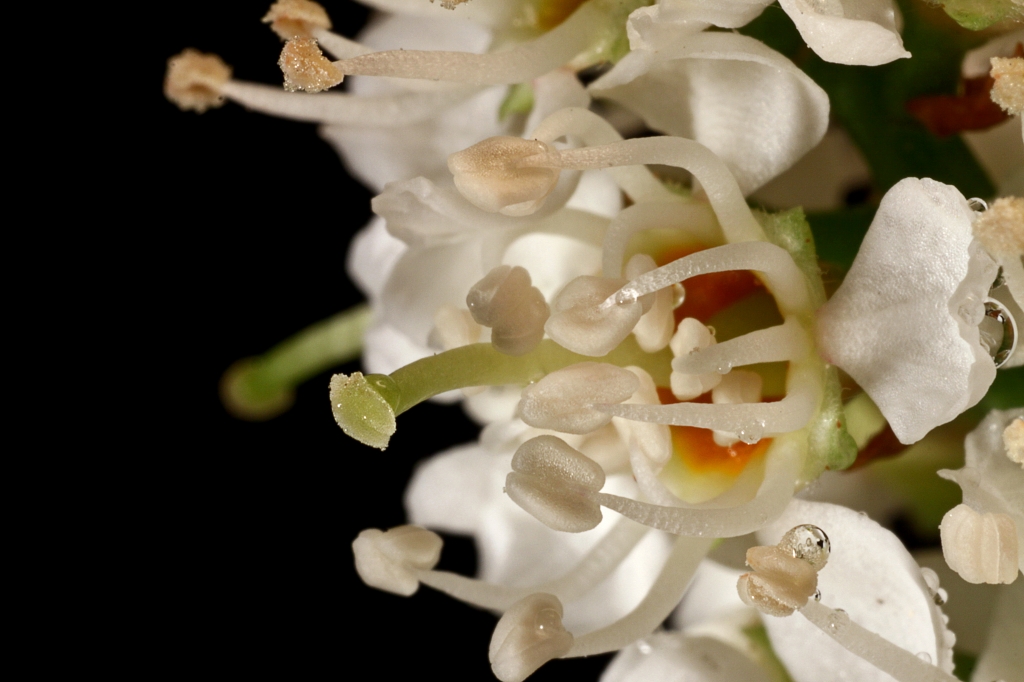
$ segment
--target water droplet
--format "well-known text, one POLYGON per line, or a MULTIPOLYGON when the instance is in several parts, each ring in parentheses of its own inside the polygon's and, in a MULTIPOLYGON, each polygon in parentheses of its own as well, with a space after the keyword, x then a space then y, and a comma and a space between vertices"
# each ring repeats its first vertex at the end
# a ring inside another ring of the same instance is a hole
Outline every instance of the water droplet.
POLYGON ((716 372, 723 375, 729 373, 732 369, 733 366, 731 361, 723 360, 718 363, 716 367, 716 372))
POLYGON ((946 590, 940 587, 933 596, 935 604, 941 606, 945 604, 948 600, 948 594, 946 590))
POLYGON ((973 211, 978 212, 983 212, 988 210, 988 205, 986 201, 980 198, 975 197, 967 200, 968 205, 973 211))
POLYGON ((967 295, 960 304, 958 310, 958 315, 965 324, 969 326, 978 326, 984 318, 985 314, 984 307, 980 301, 975 296, 967 295))
POLYGON ((993 299, 987 299, 984 305, 984 314, 978 325, 981 345, 988 351, 997 368, 1004 364, 1015 351, 1017 343, 1017 327, 1016 322, 1008 310, 999 302, 993 299))
POLYGON ((867 512, 863 511, 861 511, 857 513, 859 514, 859 515, 866 518, 868 516, 867 512))
POLYGON ((933 569, 926 567, 922 567, 920 570, 922 577, 931 595, 934 596, 939 588, 940 583, 938 575, 933 569))
POLYGON ((920 652, 916 654, 917 658, 928 664, 932 664, 932 659, 930 655, 926 652, 920 652))
POLYGON ((816 571, 820 571, 827 563, 830 552, 830 542, 828 537, 822 529, 814 525, 806 524, 793 528, 785 534, 779 544, 779 548, 789 552, 795 557, 808 562, 816 571))
POLYGON ((685 289, 682 284, 673 284, 672 291, 673 289, 673 308, 677 308, 685 302, 686 294, 685 289))
POLYGON ((563 629, 562 624, 561 617, 555 609, 551 608, 544 608, 537 613, 534 624, 538 634, 549 634, 559 631, 563 629))
POLYGON ((1003 268, 999 267, 997 275, 990 288, 990 290, 994 290, 1000 288, 1006 284, 1003 268))
POLYGON ((812 598, 816 601, 820 601, 822 596, 820 590, 816 590, 812 598))
POLYGON ((716 331, 715 327, 711 325, 707 325, 708 330, 711 336, 715 337, 717 332, 716 331))
POLYGON ((849 624, 850 620, 848 614, 842 609, 835 609, 828 619, 828 626, 831 631, 835 633, 839 633, 849 624))
POLYGON ((653 650, 652 646, 648 642, 644 640, 639 640, 637 643, 637 647, 640 653, 646 655, 650 654, 653 650))

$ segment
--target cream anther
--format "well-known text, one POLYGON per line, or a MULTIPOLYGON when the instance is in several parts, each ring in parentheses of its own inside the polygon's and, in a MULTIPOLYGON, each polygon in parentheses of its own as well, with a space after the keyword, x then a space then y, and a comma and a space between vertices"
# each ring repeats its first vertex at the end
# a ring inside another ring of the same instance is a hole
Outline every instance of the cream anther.
POLYGON ((1002 437, 1007 457, 1012 461, 1024 466, 1024 419, 1018 418, 1012 420, 1008 426, 1004 429, 1002 437))
POLYGON ((1011 115, 1024 115, 1024 58, 1018 57, 1008 58, 992 57, 991 62, 991 75, 995 82, 992 88, 991 99, 1011 115))
POLYGON ((285 41, 295 38, 311 38, 313 30, 317 28, 330 29, 332 25, 327 13, 321 5, 310 0, 278 0, 270 8, 267 14, 262 18, 262 22, 270 24, 273 31, 285 41))
MULTIPOLYGON (((758 403, 761 399, 763 380, 761 376, 753 371, 735 370, 721 377, 721 382, 712 389, 712 404, 731 404, 758 403)), ((714 441, 720 446, 727 447, 739 441, 738 435, 730 432, 716 430, 713 434, 714 441)))
MULTIPOLYGON (((670 459, 673 451, 670 428, 666 425, 632 421, 614 417, 612 422, 621 439, 629 446, 631 453, 635 452, 643 456, 659 469, 670 459)), ((639 367, 630 366, 626 368, 637 376, 640 386, 626 402, 641 404, 661 404, 654 381, 648 373, 639 367)))
MULTIPOLYGON (((674 307, 674 289, 666 288, 639 298, 644 312, 640 320, 634 328, 633 333, 640 347, 647 352, 658 352, 667 346, 675 330, 674 307)), ((646 254, 636 254, 629 261, 625 269, 626 279, 632 279, 657 267, 656 263, 652 257, 646 254)))
MULTIPOLYGON (((669 344, 675 358, 683 358, 697 351, 714 345, 716 342, 708 327, 695 318, 684 318, 679 324, 669 344)), ((722 380, 722 373, 712 372, 696 375, 675 370, 675 361, 673 361, 673 371, 670 378, 672 392, 681 401, 691 400, 716 387, 722 380)), ((723 367, 727 373, 731 367, 723 367)))
POLYGON ((278 64, 284 74, 284 88, 289 91, 303 90, 312 93, 323 91, 340 84, 344 78, 343 71, 324 56, 315 39, 305 38, 298 38, 287 41, 281 52, 278 64))
POLYGON ((535 140, 526 140, 516 137, 501 136, 489 138, 466 149, 448 156, 448 165, 456 186, 465 198, 480 209, 490 212, 514 216, 528 215, 536 211, 556 185, 559 177, 559 170, 552 168, 526 167, 519 164, 522 160, 539 153, 544 153, 552 149, 548 144, 535 140))
POLYGON ((542 293, 533 286, 528 272, 520 266, 501 265, 494 268, 470 289, 466 302, 473 319, 478 323, 492 329, 491 341, 495 348, 503 353, 515 356, 524 355, 535 348, 544 336, 544 324, 551 313, 542 293))
POLYGON ((562 625, 563 608, 559 599, 552 594, 532 594, 513 605, 499 620, 491 640, 488 655, 494 675, 503 682, 521 682, 548 661, 564 656, 572 648, 573 636, 562 625))
POLYGON ((383 532, 377 529, 363 530, 352 544, 357 571, 361 579, 369 586, 404 596, 410 596, 417 591, 419 584, 418 572, 431 570, 438 562, 443 543, 437 534, 418 526, 404 525, 383 532))
POLYGON ((829 542, 825 533, 815 526, 803 525, 789 530, 777 546, 754 546, 747 551, 746 562, 755 572, 742 575, 737 585, 740 598, 747 604, 769 615, 780 617, 791 615, 794 611, 806 605, 817 589, 817 574, 827 563, 829 551, 829 542))
POLYGON ((1019 554, 1017 530, 1014 521, 1009 515, 1001 513, 979 513, 966 504, 961 504, 946 513, 940 525, 940 531, 943 553, 948 565, 967 582, 976 584, 983 583, 996 584, 1013 582, 1017 577, 1019 566, 1019 554))
POLYGON ((183 110, 193 110, 199 113, 221 106, 224 102, 224 98, 220 91, 221 87, 230 80, 232 71, 217 55, 205 54, 190 48, 168 60, 168 65, 164 83, 164 93, 167 98, 183 110))
POLYGON ((642 305, 637 300, 619 305, 607 303, 609 297, 614 295, 626 280, 587 276, 582 276, 570 281, 556 297, 552 306, 552 314, 545 325, 546 333, 560 345, 576 353, 593 357, 599 357, 607 354, 621 343, 635 327, 643 313, 642 305))
POLYGON ((590 407, 595 404, 616 404, 629 399, 640 386, 637 376, 628 370, 607 363, 583 362, 552 372, 537 382, 523 389, 517 412, 524 422, 535 427, 576 434, 590 433, 611 422, 611 416, 590 407))
POLYGON ((517 450, 512 461, 512 470, 506 478, 505 491, 514 502, 547 526, 561 532, 583 532, 596 527, 602 519, 601 508, 590 496, 604 487, 605 473, 598 464, 555 436, 539 436, 524 443, 517 450))

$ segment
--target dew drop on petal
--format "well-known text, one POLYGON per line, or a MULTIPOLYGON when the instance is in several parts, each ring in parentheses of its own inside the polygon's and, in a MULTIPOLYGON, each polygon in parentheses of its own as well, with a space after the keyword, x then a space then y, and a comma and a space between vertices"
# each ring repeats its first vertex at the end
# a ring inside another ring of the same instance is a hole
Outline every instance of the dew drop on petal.
POLYGON ((948 594, 946 590, 940 587, 933 596, 935 604, 941 606, 945 604, 948 600, 948 594))
POLYGON ((978 212, 982 212, 987 211, 989 207, 986 201, 980 198, 975 197, 967 200, 968 205, 973 211, 978 212))
POLYGON ((546 608, 539 611, 535 619, 535 627, 539 634, 549 634, 561 630, 562 626, 561 617, 556 609, 546 608))
POLYGON ((780 549, 790 552, 794 557, 806 561, 818 572, 824 567, 828 560, 830 552, 830 541, 825 532, 817 526, 807 524, 795 527, 786 533, 778 545, 780 549))
POLYGON ((992 358, 997 368, 1004 364, 1013 353, 1016 347, 1017 339, 1016 323, 1009 311, 999 302, 993 299, 989 299, 985 302, 983 319, 979 322, 980 343, 986 349, 992 358))
POLYGON ((932 664, 932 659, 930 655, 926 652, 920 652, 916 654, 917 658, 928 664, 932 664))

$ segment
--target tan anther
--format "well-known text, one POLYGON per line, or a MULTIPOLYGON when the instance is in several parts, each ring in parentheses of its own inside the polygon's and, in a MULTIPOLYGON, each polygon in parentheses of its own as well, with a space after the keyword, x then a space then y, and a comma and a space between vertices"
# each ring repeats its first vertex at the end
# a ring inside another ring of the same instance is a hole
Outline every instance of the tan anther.
POLYGON ((221 106, 225 101, 219 89, 231 79, 232 70, 216 55, 202 53, 194 49, 190 48, 168 60, 168 66, 164 84, 164 95, 183 110, 193 110, 201 113, 208 109, 221 106))
MULTIPOLYGON (((450 10, 454 10, 458 5, 463 4, 470 0, 441 0, 440 4, 442 8, 450 10)), ((434 0, 430 0, 432 4, 434 0)))
POLYGON ((746 562, 756 572, 744 574, 738 581, 737 588, 741 600, 766 614, 778 617, 788 616, 806 604, 817 590, 817 573, 811 564, 795 557, 789 552, 777 546, 754 546, 747 551, 746 562))
POLYGON ((310 0, 279 0, 270 7, 267 14, 263 17, 262 22, 270 24, 273 31, 285 41, 295 38, 307 38, 312 37, 311 31, 316 28, 330 29, 332 25, 327 13, 321 5, 310 0))
POLYGON ((1013 115, 1021 115, 1024 110, 1024 58, 1018 57, 1006 58, 992 57, 991 62, 991 75, 995 82, 991 91, 992 100, 1009 113, 1013 115))
POLYGON ((344 73, 324 56, 315 40, 304 38, 297 38, 287 42, 282 50, 278 64, 284 75, 284 89, 291 91, 302 90, 312 93, 323 91, 341 83, 344 78, 344 73))
POLYGON ((1024 252, 1024 198, 1012 197, 1005 197, 997 200, 974 221, 973 228, 974 234, 990 254, 998 258, 1013 256, 1021 256, 1024 252))
POLYGON ((1003 442, 1008 458, 1015 462, 1024 466, 1024 419, 1013 419, 1003 432, 1003 442))

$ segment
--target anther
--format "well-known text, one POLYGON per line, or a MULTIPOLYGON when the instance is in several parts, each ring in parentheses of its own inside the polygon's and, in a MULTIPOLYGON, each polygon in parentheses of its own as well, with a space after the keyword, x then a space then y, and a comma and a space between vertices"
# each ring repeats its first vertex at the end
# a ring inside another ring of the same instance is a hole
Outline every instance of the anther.
MULTIPOLYGON (((697 351, 715 344, 715 338, 706 325, 695 318, 684 318, 679 324, 669 344, 675 358, 683 358, 697 351)), ((670 383, 673 394, 681 401, 691 400, 716 387, 722 380, 722 374, 729 372, 732 367, 722 367, 724 372, 711 372, 697 375, 676 371, 674 366, 670 378, 670 383)))
POLYGON ((1009 515, 1001 513, 979 513, 966 504, 961 504, 946 513, 939 527, 943 553, 948 565, 967 582, 975 584, 983 583, 996 584, 1014 582, 1019 569, 1019 554, 1017 530, 1014 521, 1009 515))
POLYGON ((827 535, 815 526, 805 525, 790 529, 777 546, 754 546, 747 551, 746 562, 756 572, 744 574, 738 581, 737 590, 742 601, 764 613, 778 617, 787 616, 806 605, 817 592, 817 573, 827 562, 829 548, 827 535))
POLYGON ((1002 437, 1006 454, 1009 459, 1024 466, 1024 419, 1018 418, 1012 420, 1008 426, 1004 429, 1002 437))
POLYGON ((579 354, 595 357, 604 356, 620 344, 636 326, 643 313, 642 305, 638 300, 617 304, 613 302, 609 303, 609 298, 618 292, 626 280, 620 279, 586 276, 580 276, 568 283, 556 297, 552 306, 552 314, 545 326, 546 333, 561 346, 579 354))
POLYGON ((324 8, 317 3, 310 0, 278 0, 270 8, 267 14, 262 18, 262 22, 270 24, 271 29, 283 40, 290 40, 296 38, 311 38, 313 29, 330 29, 332 25, 328 15, 324 8))
POLYGON ((310 38, 296 38, 286 42, 282 50, 278 63, 284 75, 284 88, 289 91, 303 90, 312 93, 323 91, 340 84, 344 78, 343 71, 324 56, 315 40, 310 38))
POLYGON ((550 146, 543 142, 507 136, 499 136, 486 139, 466 149, 448 156, 448 165, 457 188, 467 200, 484 211, 514 216, 529 215, 536 211, 556 185, 559 177, 559 170, 552 168, 524 167, 518 164, 522 159, 552 151, 550 146))
POLYGON ((995 80, 991 92, 991 99, 1012 116, 1024 114, 1024 58, 1019 57, 1007 58, 992 57, 991 62, 991 77, 995 80))
MULTIPOLYGON (((666 288, 640 298, 644 313, 632 331, 639 345, 645 352, 658 352, 669 344, 675 328, 674 309, 674 289, 666 288)), ((625 277, 631 280, 657 267, 656 262, 648 254, 636 254, 629 261, 625 269, 625 277)))
POLYGON ((547 662, 568 653, 573 643, 573 636, 562 625, 563 608, 559 599, 552 594, 533 594, 513 605, 499 620, 491 640, 488 655, 494 675, 503 682, 521 682, 547 662))
POLYGON ((523 389, 517 411, 522 420, 531 426, 576 434, 590 433, 611 422, 611 416, 603 412, 593 409, 593 404, 616 404, 629 399, 641 386, 635 374, 626 369, 606 363, 582 362, 550 373, 537 382, 523 389))
POLYGON ((564 532, 582 532, 596 527, 602 519, 600 505, 590 497, 604 486, 605 473, 598 464, 555 436, 539 436, 522 444, 517 450, 512 461, 512 470, 506 478, 505 491, 514 502, 550 528, 564 532))
POLYGON ((377 529, 363 530, 352 544, 357 572, 364 583, 372 587, 404 596, 410 596, 417 591, 419 584, 418 572, 431 570, 438 562, 443 543, 438 535, 422 527, 410 525, 403 525, 384 532, 377 529))
MULTIPOLYGON (((763 378, 755 372, 740 370, 734 370, 724 376, 718 375, 721 379, 720 383, 712 389, 712 404, 733 404, 756 403, 760 402, 763 384, 763 378)), ((740 440, 739 435, 730 432, 715 430, 712 435, 716 444, 723 447, 728 447, 740 440)))
POLYGON ((529 273, 520 266, 501 265, 496 267, 471 288, 466 300, 470 312, 475 322, 492 329, 491 342, 497 350, 508 355, 519 356, 532 351, 544 336, 544 324, 548 319, 550 312, 543 295, 532 283, 529 273))
POLYGON ((164 95, 183 110, 193 110, 201 114, 209 108, 215 108, 223 105, 224 98, 220 91, 221 87, 230 80, 232 71, 217 55, 205 54, 190 48, 169 59, 164 84, 164 95))

